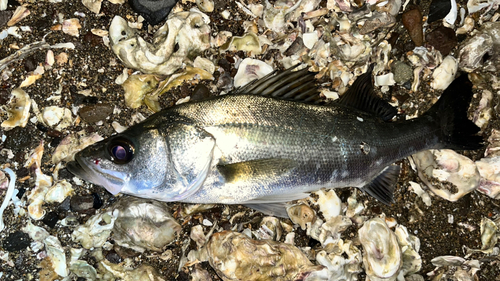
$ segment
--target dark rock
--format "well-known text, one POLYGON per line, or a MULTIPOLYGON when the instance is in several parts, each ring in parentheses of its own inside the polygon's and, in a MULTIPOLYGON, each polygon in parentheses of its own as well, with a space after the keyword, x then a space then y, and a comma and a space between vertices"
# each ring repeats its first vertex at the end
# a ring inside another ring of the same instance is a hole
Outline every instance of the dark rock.
POLYGON ((415 44, 417 46, 423 46, 423 39, 422 14, 418 8, 414 8, 403 13, 402 17, 402 21, 404 26, 408 31, 411 39, 415 44))
POLYGON ((94 199, 93 206, 94 209, 98 209, 102 207, 103 203, 102 199, 100 197, 97 193, 92 193, 93 199, 94 199))
POLYGON ((103 43, 103 40, 98 36, 94 34, 90 31, 88 31, 83 37, 83 41, 93 47, 95 47, 103 43))
POLYGON ((3 28, 8 22, 11 18, 13 14, 13 11, 9 10, 10 11, 5 10, 7 11, 0 11, 0 28, 3 28))
POLYGON ((62 136, 62 132, 59 131, 54 129, 48 128, 47 133, 48 136, 55 138, 61 138, 62 136))
POLYGON ((26 189, 24 188, 20 188, 17 190, 19 190, 18 194, 16 196, 20 199, 22 198, 26 191, 26 189))
POLYGON ((70 91, 73 102, 74 105, 77 106, 83 104, 97 104, 98 100, 98 98, 97 97, 87 96, 79 94, 77 89, 76 86, 72 85, 71 87, 70 85, 70 91))
POLYGON ((297 37, 296 39, 284 53, 285 56, 288 56, 299 53, 305 46, 304 45, 303 40, 301 37, 297 37))
POLYGON ((75 212, 86 213, 92 212, 96 210, 93 208, 94 204, 94 197, 91 195, 86 195, 82 196, 78 195, 74 195, 76 196, 71 197, 70 202, 71 210, 75 212))
POLYGON ((426 40, 429 45, 433 46, 436 50, 440 51, 443 56, 447 56, 456 45, 457 47, 458 41, 455 32, 453 29, 441 26, 426 35, 426 40))
POLYGON ((16 176, 19 178, 23 178, 29 175, 29 171, 28 168, 24 167, 19 168, 16 172, 16 176))
POLYGON ((71 207, 71 201, 70 197, 67 197, 58 207, 58 211, 63 212, 65 212, 70 211, 71 207))
POLYGON ((122 258, 116 253, 117 252, 113 250, 109 252, 108 252, 106 256, 106 259, 112 263, 117 264, 121 262, 122 262, 122 258))
POLYGON ((155 25, 163 21, 177 2, 177 0, 128 0, 129 3, 133 10, 143 16, 148 23, 155 25))
POLYGON ((3 249, 9 252, 17 252, 22 250, 26 248, 30 245, 30 239, 28 234, 21 231, 17 231, 13 233, 12 233, 7 237, 4 239, 3 244, 3 249))
POLYGON ((31 57, 27 57, 25 60, 24 66, 26 71, 29 72, 36 70, 37 64, 33 56, 29 56, 31 57))
POLYGON ((427 21, 429 24, 436 21, 444 18, 450 12, 451 8, 451 1, 449 0, 433 0, 430 5, 429 9, 429 13, 427 21))
POLYGON ((55 212, 49 212, 43 217, 42 222, 51 228, 53 228, 56 224, 58 222, 59 218, 58 214, 55 212))
POLYGON ((22 150, 28 147, 32 144, 33 144, 35 140, 32 135, 29 131, 30 126, 28 126, 24 128, 18 127, 11 129, 13 130, 5 131, 4 133, 7 137, 4 144, 5 148, 18 150, 22 150))
POLYGON ((94 104, 96 105, 92 105, 86 106, 80 109, 79 112, 80 117, 86 122, 89 123, 95 123, 99 121, 101 121, 108 117, 113 111, 113 107, 111 105, 107 104, 94 104))
POLYGON ((40 123, 37 123, 36 126, 36 128, 42 132, 46 133, 48 131, 48 127, 47 127, 40 123))
POLYGON ((199 83, 195 88, 191 96, 191 100, 194 101, 199 100, 203 100, 209 97, 210 95, 210 90, 203 84, 199 83))

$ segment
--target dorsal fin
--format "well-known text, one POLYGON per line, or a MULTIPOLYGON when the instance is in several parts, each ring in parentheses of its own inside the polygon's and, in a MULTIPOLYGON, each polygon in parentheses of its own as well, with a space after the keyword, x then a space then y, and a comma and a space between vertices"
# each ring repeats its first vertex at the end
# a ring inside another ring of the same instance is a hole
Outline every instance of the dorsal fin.
POLYGON ((339 98, 338 102, 344 105, 352 107, 362 111, 374 114, 380 117, 385 121, 391 120, 397 113, 397 109, 375 95, 371 79, 372 67, 370 66, 369 70, 365 73, 357 78, 351 87, 339 98))
POLYGON ((278 73, 276 70, 261 78, 253 81, 241 87, 234 90, 231 94, 247 94, 267 96, 279 99, 310 103, 315 103, 320 101, 320 96, 314 80, 315 73, 309 72, 306 68, 296 71, 292 71, 300 65, 296 65, 278 73))

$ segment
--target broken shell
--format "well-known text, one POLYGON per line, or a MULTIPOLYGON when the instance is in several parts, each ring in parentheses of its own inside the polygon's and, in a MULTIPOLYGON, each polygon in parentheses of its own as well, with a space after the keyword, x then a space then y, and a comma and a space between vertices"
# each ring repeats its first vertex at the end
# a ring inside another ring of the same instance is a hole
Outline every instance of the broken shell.
POLYGON ((44 197, 45 202, 52 203, 62 203, 66 197, 71 196, 74 192, 74 191, 70 183, 69 183, 65 180, 61 180, 63 181, 58 182, 48 189, 47 193, 45 195, 45 199, 44 197))
POLYGON ((209 17, 198 11, 192 10, 188 12, 182 12, 171 14, 166 22, 155 34, 153 40, 154 44, 148 43, 141 37, 137 35, 134 29, 129 26, 126 20, 116 15, 111 23, 109 31, 113 51, 124 64, 128 67, 140 70, 145 73, 153 73, 165 75, 173 74, 177 70, 185 63, 192 64, 188 57, 192 57, 210 47, 210 36, 209 17))
POLYGON ((11 98, 9 102, 10 109, 6 110, 10 115, 8 119, 2 122, 1 127, 5 129, 5 130, 9 130, 13 128, 18 126, 25 127, 28 121, 29 117, 29 112, 31 105, 31 100, 28 94, 23 90, 19 88, 13 90, 11 94, 11 98))
POLYGON ((293 205, 286 208, 289 217, 293 223, 298 224, 299 224, 302 230, 306 230, 306 224, 309 223, 313 223, 316 219, 316 212, 307 205, 303 204, 296 204, 298 205, 293 205))
POLYGON ((158 83, 158 79, 155 75, 149 74, 143 75, 133 75, 129 76, 127 80, 122 84, 124 90, 125 104, 132 108, 136 108, 140 107, 143 103, 144 97, 149 93, 153 91, 157 88, 158 83))
POLYGON ((364 224, 358 231, 360 241, 364 250, 363 262, 367 276, 373 280, 386 279, 394 280, 397 276, 398 272, 402 265, 401 256, 402 256, 396 235, 390 230, 384 220, 380 218, 374 218, 364 223, 364 224))
POLYGON ((45 107, 42 111, 42 117, 45 124, 51 127, 52 127, 60 122, 64 114, 65 109, 57 106, 48 106, 50 107, 45 107))
POLYGON ((226 281, 231 280, 296 280, 299 276, 305 280, 316 272, 322 270, 323 266, 315 266, 309 260, 298 248, 292 245, 268 240, 253 240, 240 233, 228 231, 215 233, 207 244, 207 248, 210 264, 221 278, 226 281))
POLYGON ((328 280, 358 280, 357 276, 361 271, 362 255, 360 250, 353 245, 352 241, 345 241, 339 240, 337 250, 329 254, 323 250, 316 255, 316 259, 319 264, 327 267, 328 271, 328 280))
POLYGON ((500 156, 496 156, 491 158, 483 158, 476 162, 477 168, 481 176, 481 182, 477 190, 493 198, 497 198, 500 197, 500 156))
POLYGON ((52 156, 52 161, 55 165, 63 161, 67 162, 74 160, 74 156, 77 152, 90 145, 96 142, 103 140, 103 138, 96 133, 86 136, 84 130, 74 134, 70 134, 63 139, 59 144, 54 152, 52 156))
POLYGON ((403 262, 400 274, 403 274, 405 276, 410 275, 419 271, 422 266, 422 262, 421 257, 418 253, 420 246, 420 242, 419 238, 413 235, 409 234, 407 228, 401 225, 397 225, 394 232, 397 238, 398 242, 402 252, 402 258, 403 262))
POLYGON ((102 0, 82 0, 82 4, 88 8, 91 11, 96 14, 99 14, 99 12, 101 8, 102 0))
POLYGON ((62 24, 62 30, 63 32, 72 36, 79 37, 79 29, 83 28, 82 27, 79 22, 79 19, 75 18, 71 18, 73 19, 64 20, 62 24))
POLYGON ((457 200, 477 188, 480 180, 480 176, 476 165, 472 160, 451 150, 444 149, 442 150, 429 150, 417 153, 412 156, 417 168, 420 179, 424 182, 433 193, 445 199, 453 202, 457 200), (445 187, 445 181, 452 184, 451 190, 445 187), (433 178, 438 181, 429 182, 428 178, 433 178))
POLYGON ((213 12, 214 8, 214 1, 210 0, 196 0, 196 3, 199 9, 203 12, 213 12))
POLYGON ((432 75, 433 79, 431 83, 431 88, 438 90, 443 90, 447 88, 451 83, 454 79, 458 68, 458 62, 453 56, 449 55, 449 56, 445 57, 442 62, 440 66, 435 69, 432 75))
POLYGON ((331 189, 326 192, 323 190, 318 190, 315 194, 319 197, 316 204, 318 204, 321 212, 326 221, 330 220, 332 218, 340 215, 342 210, 342 203, 339 197, 338 197, 333 189, 331 189))
POLYGON ((327 247, 329 243, 330 244, 336 244, 339 240, 342 232, 343 232, 349 227, 353 224, 350 218, 343 216, 337 216, 328 220, 320 226, 320 232, 317 238, 320 243, 321 243, 323 247, 327 247))
POLYGON ((197 225, 191 228, 190 238, 194 241, 195 241, 199 249, 203 246, 205 245, 207 239, 204 233, 202 225, 197 225))
POLYGON ((492 116, 493 109, 492 108, 491 103, 493 99, 493 93, 487 90, 483 90, 482 92, 482 96, 478 106, 474 114, 473 120, 474 122, 479 128, 483 129, 489 122, 492 116))
POLYGON ((471 72, 480 67, 486 70, 493 71, 500 69, 500 58, 497 51, 496 51, 500 45, 500 22, 487 22, 479 29, 475 35, 468 38, 463 44, 459 52, 459 64, 460 68, 468 72, 471 72), (487 53, 491 57, 484 62, 484 57, 487 53))
POLYGON ((71 235, 72 240, 81 244, 83 248, 88 249, 98 247, 102 247, 109 237, 115 221, 116 217, 111 214, 111 212, 106 212, 106 213, 94 215, 83 225, 77 226, 71 235))
POLYGON ((481 221, 481 225, 480 229, 481 233, 481 237, 482 245, 481 250, 485 253, 491 253, 498 240, 497 231, 498 233, 498 228, 496 224, 494 222, 487 218, 483 218, 481 221))
POLYGON ((249 58, 245 58, 240 64, 237 72, 234 78, 234 86, 239 87, 243 86, 252 81, 260 78, 272 72, 273 68, 269 65, 262 61, 249 58))
MULTIPOLYGON (((115 277, 125 281, 134 281, 138 280, 145 281, 165 281, 154 267, 146 264, 142 264, 138 267, 134 269, 130 266, 124 266, 122 263, 118 264, 113 264, 107 260, 103 260, 99 264, 100 272, 109 272, 107 275, 108 277, 110 272, 115 277)), ((109 280, 114 280, 113 278, 109 280)))
POLYGON ((270 239, 271 240, 279 241, 283 232, 279 219, 275 217, 264 217, 261 222, 258 230, 252 233, 256 236, 254 237, 258 238, 260 240, 270 239))
POLYGON ((30 15, 30 12, 25 5, 21 6, 18 6, 14 12, 14 13, 11 18, 7 23, 7 26, 12 26, 16 24, 22 20, 29 15, 30 15))
POLYGON ((261 44, 259 38, 256 34, 250 32, 245 35, 241 37, 237 36, 232 37, 231 40, 226 48, 222 47, 223 50, 236 51, 241 51, 250 52, 255 55, 261 54, 262 50, 261 44))
POLYGON ((9 168, 5 168, 4 170, 9 174, 10 178, 10 183, 5 177, 5 181, 1 181, 3 182, 7 182, 8 183, 8 187, 6 193, 5 191, 5 196, 2 203, 0 207, 0 232, 3 231, 3 230, 5 226, 3 220, 3 213, 9 204, 11 199, 14 195, 15 188, 16 174, 9 168))
POLYGON ((158 251, 162 251, 162 248, 169 244, 174 240, 181 230, 181 226, 174 220, 170 214, 166 203, 157 201, 131 197, 122 197, 114 206, 113 214, 117 216, 113 229, 113 237, 116 243, 121 246, 133 249, 140 252, 147 250, 158 251))

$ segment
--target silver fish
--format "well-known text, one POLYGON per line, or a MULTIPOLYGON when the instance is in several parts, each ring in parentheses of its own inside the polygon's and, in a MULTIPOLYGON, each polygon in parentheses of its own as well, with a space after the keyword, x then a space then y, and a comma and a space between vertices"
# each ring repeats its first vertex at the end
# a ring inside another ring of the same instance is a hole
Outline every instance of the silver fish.
POLYGON ((288 70, 276 75, 271 74, 230 94, 201 101, 190 102, 165 109, 153 115, 143 122, 93 145, 76 154, 74 162, 67 163, 69 171, 86 180, 104 187, 113 194, 121 193, 164 201, 176 201, 199 203, 245 204, 253 208, 270 213, 280 212, 274 208, 281 203, 307 197, 308 193, 324 187, 329 188, 352 186, 357 187, 386 204, 393 202, 393 192, 401 169, 394 162, 422 150, 446 148, 466 150, 482 148, 482 138, 476 135, 479 129, 466 115, 472 95, 472 86, 466 75, 460 76, 446 89, 437 103, 419 118, 403 121, 391 121, 398 111, 374 94, 371 82, 371 71, 359 77, 345 95, 337 102, 328 104, 319 100, 312 72, 288 70))

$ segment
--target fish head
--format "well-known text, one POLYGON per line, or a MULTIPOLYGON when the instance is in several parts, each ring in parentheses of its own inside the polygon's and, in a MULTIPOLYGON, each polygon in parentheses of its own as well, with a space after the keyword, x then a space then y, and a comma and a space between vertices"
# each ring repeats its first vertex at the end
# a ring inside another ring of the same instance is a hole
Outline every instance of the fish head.
POLYGON ((168 128, 143 125, 138 125, 120 134, 115 135, 92 145, 77 153, 74 161, 67 164, 68 170, 77 176, 87 181, 104 187, 114 195, 121 193, 139 197, 164 201, 181 201, 195 193, 202 185, 206 178, 211 166, 215 140, 210 134, 195 126, 180 124, 168 128))
POLYGON ((141 197, 152 198, 146 194, 156 190, 164 184, 165 178, 168 173, 169 166, 164 159, 168 152, 165 139, 161 137, 157 130, 146 130, 138 134, 131 132, 126 132, 112 136, 104 140, 87 147, 75 155, 75 161, 68 163, 67 167, 70 172, 83 179, 92 183, 102 186, 114 195, 121 193, 135 195, 141 197))

